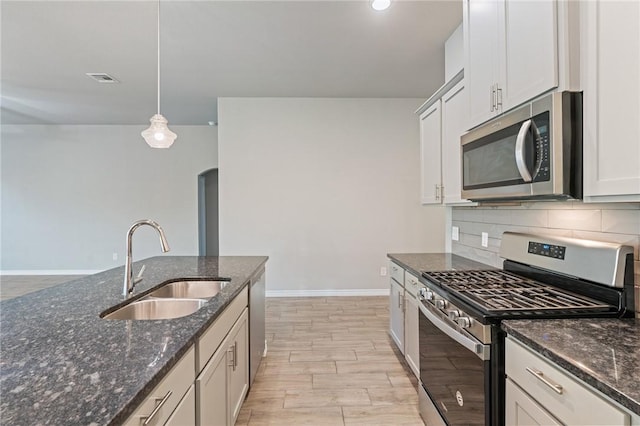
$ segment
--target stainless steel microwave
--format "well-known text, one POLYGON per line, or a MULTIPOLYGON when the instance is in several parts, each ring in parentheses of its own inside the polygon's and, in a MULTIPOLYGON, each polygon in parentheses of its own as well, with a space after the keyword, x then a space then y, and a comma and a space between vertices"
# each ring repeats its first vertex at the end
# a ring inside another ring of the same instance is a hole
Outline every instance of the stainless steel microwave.
POLYGON ((576 199, 582 198, 582 92, 559 92, 547 95, 492 120, 468 132, 461 137, 462 198, 477 201, 576 199))

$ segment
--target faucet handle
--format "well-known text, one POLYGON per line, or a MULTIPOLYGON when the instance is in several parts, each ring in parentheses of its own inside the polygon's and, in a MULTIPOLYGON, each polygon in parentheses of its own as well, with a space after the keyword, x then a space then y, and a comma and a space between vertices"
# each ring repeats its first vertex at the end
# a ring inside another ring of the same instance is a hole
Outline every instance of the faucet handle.
POLYGON ((142 276, 145 270, 146 266, 146 264, 143 264, 137 276, 133 281, 133 283, 134 285, 138 283, 143 280, 143 278, 142 276))

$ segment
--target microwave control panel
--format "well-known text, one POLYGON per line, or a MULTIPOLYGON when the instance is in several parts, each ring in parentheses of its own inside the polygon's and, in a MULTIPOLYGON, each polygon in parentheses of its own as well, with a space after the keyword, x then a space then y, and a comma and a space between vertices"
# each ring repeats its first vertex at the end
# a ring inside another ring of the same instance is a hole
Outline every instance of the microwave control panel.
POLYGON ((550 180, 550 151, 549 118, 549 113, 546 112, 533 117, 532 121, 535 123, 536 128, 534 146, 535 146, 537 163, 538 168, 533 179, 533 182, 541 182, 550 180))

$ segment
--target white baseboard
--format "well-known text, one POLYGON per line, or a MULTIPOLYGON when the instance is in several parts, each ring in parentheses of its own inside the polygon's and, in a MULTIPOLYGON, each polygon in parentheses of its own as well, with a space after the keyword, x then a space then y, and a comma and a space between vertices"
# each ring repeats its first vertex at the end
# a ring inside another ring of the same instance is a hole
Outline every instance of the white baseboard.
POLYGON ((28 275, 92 275, 103 271, 101 270, 0 270, 0 276, 5 275, 5 276, 28 275))
POLYGON ((328 297, 371 296, 389 296, 390 292, 390 289, 337 289, 315 290, 268 290, 264 293, 266 297, 328 297))

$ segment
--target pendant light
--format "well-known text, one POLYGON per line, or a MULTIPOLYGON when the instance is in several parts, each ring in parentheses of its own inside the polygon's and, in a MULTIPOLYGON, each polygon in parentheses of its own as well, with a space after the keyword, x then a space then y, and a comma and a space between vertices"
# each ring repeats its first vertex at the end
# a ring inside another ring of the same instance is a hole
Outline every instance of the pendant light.
POLYGON ((390 7, 391 3, 391 0, 372 0, 371 2, 371 6, 374 10, 378 11, 382 11, 385 10, 390 7))
POLYGON ((178 136, 167 127, 168 122, 166 118, 160 114, 160 0, 158 0, 157 21, 157 114, 153 115, 150 120, 151 124, 148 128, 141 133, 142 136, 150 147, 155 148, 169 148, 178 136))

